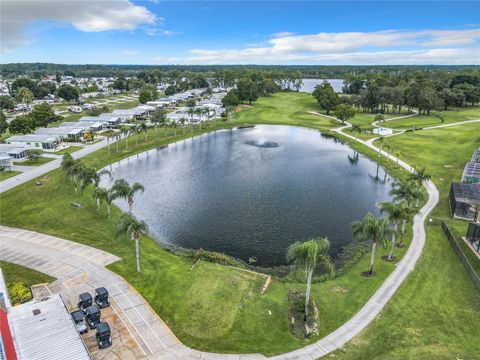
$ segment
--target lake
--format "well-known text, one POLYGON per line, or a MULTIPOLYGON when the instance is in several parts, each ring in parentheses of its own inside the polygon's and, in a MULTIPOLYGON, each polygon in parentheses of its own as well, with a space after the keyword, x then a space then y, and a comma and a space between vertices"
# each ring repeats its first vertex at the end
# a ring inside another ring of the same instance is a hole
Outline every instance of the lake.
MULTIPOLYGON (((298 127, 261 125, 253 128, 218 131, 173 144, 163 149, 155 149, 123 160, 111 166, 113 177, 143 184, 146 191, 135 196, 133 213, 149 225, 151 234, 163 245, 218 251, 247 261, 251 256, 258 260, 258 265, 269 266, 285 264, 286 249, 291 243, 319 236, 327 236, 332 243, 331 255, 337 254, 343 245, 351 243, 350 222, 362 218, 368 211, 378 214, 375 203, 380 200, 390 200, 391 178, 385 174, 386 182, 375 180, 377 164, 361 154, 355 161, 353 150, 335 139, 321 135, 318 131, 298 127)), ((117 203, 124 212, 129 207, 123 199, 117 203)), ((384 179, 384 171, 380 168, 380 179, 384 179)))
POLYGON ((342 92, 343 83, 344 83, 343 79, 303 79, 303 84, 299 91, 302 92, 312 93, 315 87, 316 86, 323 83, 325 81, 329 82, 335 92, 340 93, 342 92))

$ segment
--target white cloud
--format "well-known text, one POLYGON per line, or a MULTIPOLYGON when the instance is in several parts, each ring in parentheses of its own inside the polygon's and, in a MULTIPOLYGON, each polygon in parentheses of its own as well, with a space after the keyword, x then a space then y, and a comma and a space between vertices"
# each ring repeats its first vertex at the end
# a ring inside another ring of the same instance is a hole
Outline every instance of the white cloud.
POLYGON ((123 55, 137 55, 141 52, 137 51, 125 50, 120 53, 123 55))
POLYGON ((169 36, 181 34, 178 32, 177 32, 169 30, 152 28, 152 29, 147 30, 147 34, 151 36, 169 36))
POLYGON ((27 26, 36 20, 43 20, 71 24, 80 31, 89 32, 95 32, 113 30, 133 30, 143 24, 155 24, 157 20, 156 16, 145 7, 136 5, 127 0, 113 0, 105 1, 83 0, 66 1, 58 0, 1 0, 1 7, 2 14, 1 23, 1 45, 2 51, 9 51, 31 42, 26 33, 27 26))
POLYGON ((275 34, 269 41, 267 46, 253 47, 247 47, 240 49, 194 49, 190 51, 193 56, 186 58, 184 62, 193 63, 241 63, 245 64, 292 63, 357 64, 480 64, 480 53, 478 45, 480 38, 480 29, 468 29, 466 30, 421 30, 415 31, 393 30, 366 32, 321 33, 309 35, 292 35, 288 33, 275 34))

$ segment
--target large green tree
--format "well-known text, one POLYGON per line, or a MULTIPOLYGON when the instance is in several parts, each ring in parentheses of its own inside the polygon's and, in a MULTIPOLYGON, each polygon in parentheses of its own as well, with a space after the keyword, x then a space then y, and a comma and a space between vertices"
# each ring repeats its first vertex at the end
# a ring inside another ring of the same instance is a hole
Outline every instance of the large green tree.
POLYGON ((250 105, 253 101, 257 100, 258 96, 259 96, 257 86, 254 81, 253 81, 249 78, 241 78, 237 83, 237 94, 238 98, 242 101, 247 101, 250 105))
POLYGON ((321 85, 317 85, 312 93, 312 94, 316 99, 318 103, 322 109, 326 110, 327 115, 336 108, 340 101, 338 94, 336 94, 332 87, 328 82, 324 81, 321 85))
POLYGON ((157 89, 155 85, 147 84, 141 88, 141 89, 139 93, 139 102, 143 104, 144 104, 149 101, 153 101, 157 99, 158 97, 158 93, 157 89))
POLYGON ((346 104, 340 104, 335 108, 334 112, 335 116, 339 119, 344 123, 355 116, 355 109, 352 107, 346 104))
POLYGON ((56 91, 56 95, 61 98, 67 101, 69 101, 78 100, 80 96, 80 91, 78 88, 68 84, 61 84, 56 91))
POLYGON ((25 87, 20 87, 16 92, 15 96, 15 100, 19 103, 24 103, 28 104, 32 102, 34 100, 34 96, 32 92, 27 88, 25 87))
POLYGON ((61 120, 63 116, 56 115, 51 105, 47 103, 42 103, 35 106, 30 114, 30 116, 34 123, 38 127, 47 127, 50 123, 61 120))
POLYGON ((9 129, 12 134, 20 134, 18 133, 26 134, 31 133, 35 128, 34 122, 33 121, 29 115, 19 115, 9 123, 9 129))

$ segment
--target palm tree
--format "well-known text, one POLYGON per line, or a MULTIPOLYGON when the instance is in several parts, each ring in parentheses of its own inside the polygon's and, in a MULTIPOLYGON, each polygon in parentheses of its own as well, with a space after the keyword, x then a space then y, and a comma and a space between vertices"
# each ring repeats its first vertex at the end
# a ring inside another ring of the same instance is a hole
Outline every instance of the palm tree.
POLYGON ((380 137, 378 141, 379 145, 378 143, 378 156, 380 159, 382 148, 383 150, 384 142, 384 137, 380 137))
POLYGON ((146 123, 144 122, 142 122, 139 126, 140 131, 143 131, 144 132, 144 136, 145 142, 148 142, 148 137, 147 133, 148 127, 146 123))
POLYGON ((96 134, 96 132, 92 129, 91 129, 87 131, 87 134, 89 138, 90 138, 92 142, 94 142, 94 138, 96 134))
POLYGON ((70 171, 73 178, 74 183, 74 187, 75 193, 77 193, 78 187, 78 180, 79 178, 82 174, 85 168, 85 167, 81 162, 80 160, 76 160, 72 167, 71 167, 70 171))
POLYGON ((179 119, 180 125, 181 123, 183 135, 185 135, 185 124, 188 119, 185 117, 183 117, 179 119))
MULTIPOLYGON (((420 191, 421 191, 421 187, 425 181, 426 181, 430 180, 431 176, 426 172, 426 168, 424 167, 419 169, 415 169, 414 172, 409 175, 409 179, 416 182, 420 191)), ((418 207, 420 198, 416 197, 416 207, 418 207)))
POLYGON ((410 180, 402 182, 397 181, 395 182, 391 191, 390 190, 390 194, 394 197, 395 201, 405 201, 409 207, 412 207, 414 201, 418 201, 423 198, 423 194, 415 181, 410 180))
MULTIPOLYGON (((358 124, 354 124, 349 128, 349 132, 352 133, 360 134, 362 132, 362 128, 358 124)), ((357 140, 357 138, 358 137, 354 136, 355 140, 357 140)))
POLYGON ((190 118, 191 122, 193 120, 193 116, 196 112, 196 109, 192 108, 188 108, 187 113, 189 116, 190 114, 190 118))
POLYGON ((101 203, 105 200, 106 196, 106 189, 104 188, 99 187, 95 188, 93 196, 95 197, 97 204, 97 212, 98 210, 99 212, 101 203))
POLYGON ((126 126, 124 126, 121 128, 121 132, 124 136, 126 141, 126 150, 128 150, 128 137, 130 133, 130 128, 126 126))
POLYGON ((377 218, 369 212, 362 221, 356 221, 351 224, 352 232, 356 241, 363 241, 372 240, 372 250, 371 255, 370 268, 367 274, 372 276, 375 257, 375 252, 378 242, 381 242, 385 247, 387 240, 388 236, 390 236, 393 230, 391 228, 387 219, 385 218, 377 218))
POLYGON ((409 210, 408 205, 404 201, 399 203, 389 202, 380 202, 376 205, 382 213, 387 213, 388 220, 392 223, 393 227, 393 231, 391 235, 391 247, 389 255, 387 260, 393 260, 393 253, 395 245, 395 241, 399 223, 404 219, 409 210))
POLYGON ((318 238, 303 242, 295 242, 294 244, 290 245, 287 251, 287 261, 293 263, 293 268, 306 271, 307 279, 305 301, 305 320, 307 319, 313 273, 318 263, 326 266, 333 276, 334 269, 333 265, 328 254, 330 244, 327 238, 318 238))
POLYGON ((63 155, 61 165, 62 170, 68 175, 72 176, 71 172, 72 168, 75 164, 75 160, 73 158, 71 154, 67 153, 63 155))
POLYGON ((106 206, 107 208, 108 218, 112 217, 111 216, 111 211, 110 206, 114 199, 118 197, 118 194, 114 191, 112 189, 108 189, 97 187, 94 191, 94 197, 96 198, 97 204, 97 210, 99 210, 102 202, 105 201, 106 206))
POLYGON ((132 210, 134 201, 134 197, 135 193, 139 191, 143 192, 145 190, 143 186, 139 183, 135 183, 130 186, 126 180, 122 179, 118 179, 113 183, 112 189, 117 195, 117 197, 123 198, 127 200, 129 205, 129 213, 132 213, 132 210))
POLYGON ((136 265, 137 272, 140 272, 140 265, 139 242, 139 238, 141 233, 148 233, 148 227, 146 223, 138 219, 131 214, 124 214, 119 220, 117 224, 115 234, 116 238, 122 234, 127 234, 131 239, 135 241, 136 265))
POLYGON ((399 167, 399 158, 401 154, 400 151, 396 150, 394 153, 394 155, 396 158, 397 167, 399 167))

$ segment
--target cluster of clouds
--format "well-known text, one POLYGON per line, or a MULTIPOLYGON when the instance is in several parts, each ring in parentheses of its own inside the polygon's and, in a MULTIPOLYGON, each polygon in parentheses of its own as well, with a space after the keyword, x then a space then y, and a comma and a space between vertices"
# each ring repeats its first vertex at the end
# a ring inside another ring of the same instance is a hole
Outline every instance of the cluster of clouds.
POLYGON ((480 29, 460 29, 458 30, 420 30, 416 31, 396 30, 391 30, 371 32, 340 32, 332 33, 324 32, 308 35, 297 35, 287 32, 274 34, 270 40, 263 46, 256 46, 237 49, 194 49, 190 51, 191 56, 185 59, 187 63, 229 63, 240 64, 297 63, 308 64, 313 63, 332 64, 480 64, 480 29))
MULTIPOLYGON (((183 64, 387 64, 480 64, 480 29, 476 28, 450 30, 390 30, 367 32, 322 32, 315 34, 297 34, 286 32, 273 34, 264 44, 246 45, 242 48, 220 49, 206 48, 186 49, 182 55, 152 57, 151 61, 183 64)), ((55 24, 67 24, 83 32, 99 32, 115 30, 133 31, 138 28, 144 29, 142 33, 153 36, 171 36, 179 33, 162 28, 164 20, 145 7, 125 0, 1 0, 0 42, 2 52, 8 52, 32 42, 31 25, 39 21, 44 21, 55 24)), ((138 56, 140 52, 133 50, 125 50, 120 52, 123 56, 138 56)), ((155 4, 159 0, 149 0, 155 4)))
POLYGON ((156 24, 160 23, 164 20, 158 17, 143 6, 136 5, 127 0, 113 0, 103 1, 81 0, 2 0, 0 5, 2 14, 0 27, 1 37, 1 50, 5 53, 32 42, 27 29, 34 21, 51 21, 57 23, 70 24, 80 31, 87 32, 97 32, 113 30, 124 30, 131 31, 142 25, 152 27, 149 31, 154 32, 156 24))

